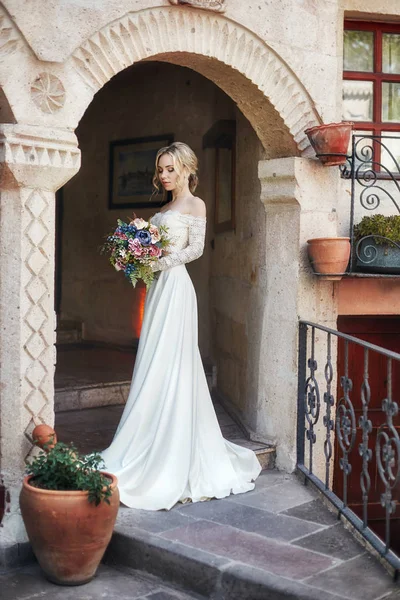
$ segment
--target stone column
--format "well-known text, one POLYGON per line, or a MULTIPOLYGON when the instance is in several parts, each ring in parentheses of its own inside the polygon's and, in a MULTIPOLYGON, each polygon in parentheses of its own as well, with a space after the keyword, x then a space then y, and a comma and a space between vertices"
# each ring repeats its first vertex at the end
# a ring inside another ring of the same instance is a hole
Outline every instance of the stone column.
POLYGON ((266 254, 264 278, 266 291, 259 373, 259 402, 257 418, 257 432, 263 434, 264 438, 277 445, 277 467, 292 472, 296 463, 297 372, 298 320, 305 319, 336 328, 336 298, 334 282, 318 280, 312 273, 307 257, 306 242, 311 237, 336 236, 337 224, 336 211, 339 177, 338 169, 323 168, 316 160, 295 157, 261 161, 258 166, 261 185, 261 199, 266 209, 266 254))
POLYGON ((55 316, 54 307, 55 191, 63 185, 80 169, 80 155, 75 134, 67 131, 22 125, 0 124, 0 131, 0 314, 0 474, 6 493, 6 504, 1 533, 1 541, 19 542, 26 538, 19 512, 18 497, 24 470, 24 461, 31 451, 30 434, 35 424, 44 423, 52 425, 54 421, 55 316))

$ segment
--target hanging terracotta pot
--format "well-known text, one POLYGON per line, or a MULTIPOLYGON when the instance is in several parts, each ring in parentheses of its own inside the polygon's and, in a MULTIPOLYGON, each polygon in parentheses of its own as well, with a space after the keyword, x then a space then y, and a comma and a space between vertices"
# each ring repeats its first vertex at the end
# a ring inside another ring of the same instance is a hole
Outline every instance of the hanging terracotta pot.
POLYGON ((111 488, 113 493, 109 499, 110 504, 103 501, 97 506, 88 501, 88 491, 68 491, 40 489, 30 484, 33 475, 25 477, 20 497, 21 512, 30 542, 36 557, 47 578, 52 582, 62 585, 80 585, 89 582, 95 574, 112 534, 119 506, 119 495, 116 476, 104 472, 103 475, 112 480, 111 488))
POLYGON ((336 280, 340 280, 347 267, 350 256, 350 237, 326 237, 324 238, 316 238, 308 240, 308 255, 312 266, 315 272, 324 275, 323 279, 336 280))
POLYGON ((351 133, 354 124, 351 122, 344 122, 340 123, 332 123, 313 127, 305 130, 311 144, 315 151, 316 155, 324 166, 335 166, 345 164, 347 156, 351 133))

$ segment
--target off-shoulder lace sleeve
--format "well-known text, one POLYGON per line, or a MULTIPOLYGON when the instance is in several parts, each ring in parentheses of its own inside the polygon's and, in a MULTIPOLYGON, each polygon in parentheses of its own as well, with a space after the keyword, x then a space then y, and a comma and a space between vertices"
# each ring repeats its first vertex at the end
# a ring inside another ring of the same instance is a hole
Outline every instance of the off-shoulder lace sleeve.
POLYGON ((188 245, 183 249, 174 251, 152 263, 152 271, 163 271, 178 265, 188 263, 200 257, 203 253, 205 240, 206 226, 206 217, 195 217, 191 215, 184 215, 187 220, 189 227, 188 245))

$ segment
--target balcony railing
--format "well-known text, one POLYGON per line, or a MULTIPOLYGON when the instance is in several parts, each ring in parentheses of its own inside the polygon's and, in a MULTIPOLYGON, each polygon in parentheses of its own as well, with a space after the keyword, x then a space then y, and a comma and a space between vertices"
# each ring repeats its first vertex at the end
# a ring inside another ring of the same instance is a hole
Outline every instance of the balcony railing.
MULTIPOLYGON (((400 136, 385 135, 379 136, 355 133, 352 138, 351 154, 347 158, 346 164, 341 169, 343 177, 351 181, 351 195, 349 233, 351 244, 351 256, 347 273, 352 274, 359 272, 379 273, 379 268, 375 269, 379 247, 384 247, 382 243, 387 239, 382 236, 368 236, 355 240, 354 225, 360 220, 360 216, 382 213, 387 214, 400 214, 400 161, 397 149, 400 145, 400 136), (374 242, 379 237, 378 250, 374 242)), ((400 245, 392 242, 392 246, 400 249, 400 245)), ((390 267, 386 273, 390 274, 390 267)))
POLYGON ((356 338, 313 323, 301 321, 299 334, 298 396, 297 453, 297 469, 321 491, 338 510, 338 515, 347 519, 390 566, 395 578, 400 572, 400 441, 399 435, 400 427, 398 400, 400 396, 400 355, 356 338))

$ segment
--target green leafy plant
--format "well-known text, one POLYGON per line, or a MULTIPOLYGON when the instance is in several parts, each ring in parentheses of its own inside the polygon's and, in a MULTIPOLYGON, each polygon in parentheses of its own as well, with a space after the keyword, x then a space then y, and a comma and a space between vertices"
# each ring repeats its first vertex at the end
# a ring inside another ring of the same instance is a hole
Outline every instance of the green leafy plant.
POLYGON ((390 241, 388 242, 380 238, 381 237, 374 238, 375 244, 382 245, 395 246, 389 242, 393 242, 400 243, 400 215, 385 216, 381 214, 376 214, 372 216, 365 216, 354 228, 354 239, 357 241, 366 236, 381 236, 390 241))
POLYGON ((49 449, 51 442, 44 446, 45 451, 42 451, 27 464, 27 473, 33 476, 30 480, 30 485, 43 489, 70 491, 88 491, 88 501, 98 506, 102 500, 110 505, 109 498, 112 494, 111 483, 110 479, 106 478, 99 468, 105 466, 100 454, 94 453, 87 455, 81 455, 73 444, 66 444, 59 442, 49 449))

